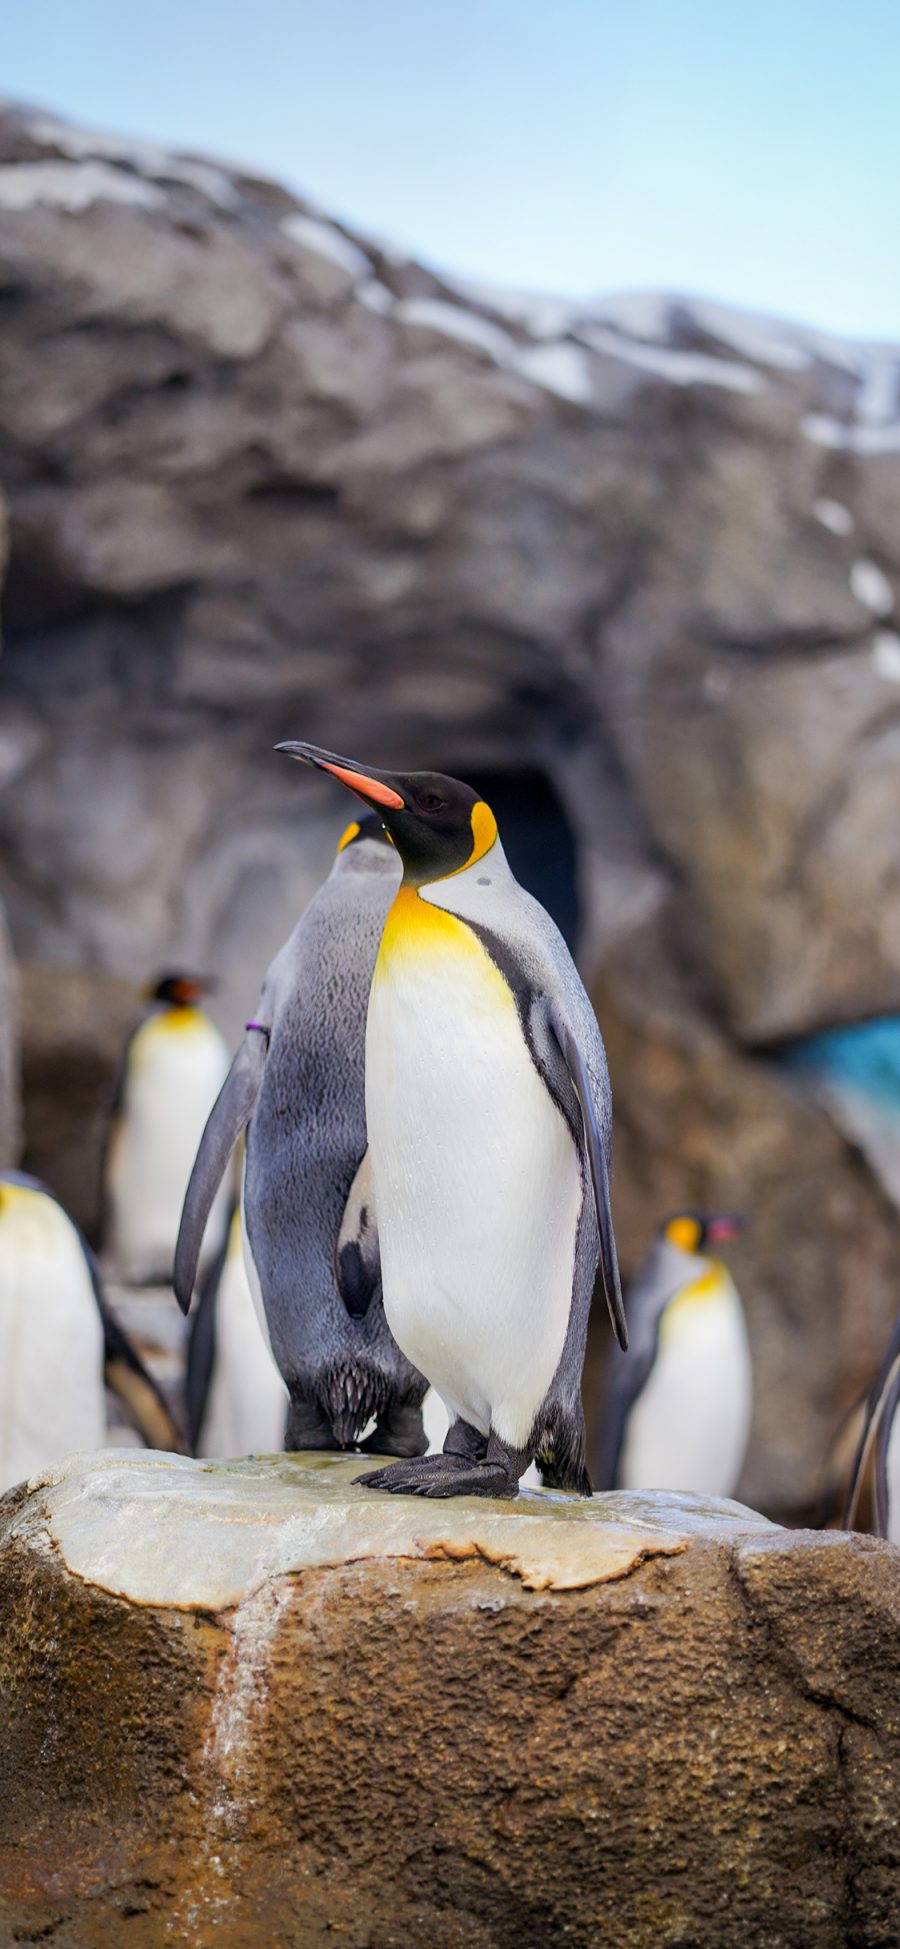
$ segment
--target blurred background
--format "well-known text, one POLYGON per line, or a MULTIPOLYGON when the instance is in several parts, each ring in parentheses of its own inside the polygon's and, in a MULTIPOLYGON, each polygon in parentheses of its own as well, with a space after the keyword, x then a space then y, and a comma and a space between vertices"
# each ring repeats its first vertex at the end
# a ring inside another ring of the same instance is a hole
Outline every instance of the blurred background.
POLYGON ((616 1114, 614 1204, 623 1266, 634 1266, 663 1213, 684 1204, 744 1211, 752 1223, 731 1257, 747 1310, 755 1367, 754 1424, 742 1495, 788 1520, 815 1509, 828 1442, 876 1366, 900 1299, 900 256, 896 248, 900 16, 890 3, 760 5, 740 20, 710 3, 333 0, 331 6, 164 0, 131 16, 98 1, 33 0, 5 25, 0 124, 0 485, 6 512, 0 690, 0 883, 8 933, 0 994, 3 1163, 25 1161, 96 1236, 102 1151, 123 1047, 147 984, 169 965, 220 980, 211 1010, 233 1043, 271 957, 326 871, 348 809, 333 790, 272 754, 277 740, 298 736, 380 766, 436 768, 468 776, 494 804, 511 861, 573 943, 609 1048, 616 1114))

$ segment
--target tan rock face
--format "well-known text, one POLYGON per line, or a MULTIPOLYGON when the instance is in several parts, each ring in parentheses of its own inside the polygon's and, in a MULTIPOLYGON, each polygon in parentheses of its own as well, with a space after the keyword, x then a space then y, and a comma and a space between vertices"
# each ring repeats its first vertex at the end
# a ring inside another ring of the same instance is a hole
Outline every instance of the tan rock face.
POLYGON ((112 1454, 6 1498, 0 1546, 0 1930, 10 1943, 48 1935, 64 1949, 169 1949, 296 1949, 345 1941, 355 1949, 424 1943, 498 1949, 565 1940, 577 1945, 758 1944, 824 1949, 895 1943, 900 1767, 900 1563, 892 1547, 857 1538, 783 1533, 735 1505, 616 1496, 590 1505, 536 1491, 512 1505, 398 1506, 350 1486, 356 1463, 328 1458, 213 1466, 112 1454), (516 1568, 508 1555, 512 1530, 528 1533, 516 1568))

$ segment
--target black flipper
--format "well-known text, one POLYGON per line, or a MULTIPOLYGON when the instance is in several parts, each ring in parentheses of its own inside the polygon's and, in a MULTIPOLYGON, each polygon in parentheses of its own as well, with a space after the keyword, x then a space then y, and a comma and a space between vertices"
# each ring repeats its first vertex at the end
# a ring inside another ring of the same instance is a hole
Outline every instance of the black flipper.
POLYGON ((594 1104, 592 1082, 577 1041, 552 1003, 549 1012, 550 1025, 559 1046, 580 1105, 587 1153, 593 1184, 600 1244, 600 1267, 603 1286, 611 1322, 620 1347, 627 1350, 628 1334, 622 1297, 611 1214, 609 1182, 604 1146, 594 1104))
POLYGON ((205 1227, 235 1143, 251 1117, 262 1082, 269 1039, 264 1028, 250 1028, 237 1053, 205 1127, 186 1192, 175 1253, 173 1284, 177 1300, 185 1315, 189 1311, 205 1227))
POLYGON ((197 1454, 208 1403, 215 1357, 217 1306, 219 1288, 227 1256, 233 1212, 222 1244, 203 1280, 199 1303, 191 1321, 188 1343, 185 1378, 185 1392, 188 1432, 191 1454, 197 1454))
POLYGON ((900 1394, 900 1319, 891 1335, 883 1361, 869 1394, 866 1414, 853 1465, 842 1518, 842 1525, 845 1530, 853 1529, 863 1485, 876 1442, 875 1519, 879 1534, 886 1535, 887 1513, 886 1461, 890 1422, 900 1394))

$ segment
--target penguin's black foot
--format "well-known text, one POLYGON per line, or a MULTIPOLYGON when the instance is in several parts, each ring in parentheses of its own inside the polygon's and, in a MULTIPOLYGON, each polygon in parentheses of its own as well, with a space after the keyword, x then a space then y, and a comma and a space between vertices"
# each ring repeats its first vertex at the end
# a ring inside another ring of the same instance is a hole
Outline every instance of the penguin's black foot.
POLYGON ((458 1462, 435 1478, 422 1483, 414 1492, 432 1498, 446 1498, 458 1496, 477 1496, 497 1498, 514 1498, 518 1490, 518 1476, 510 1471, 503 1461, 485 1459, 467 1465, 458 1462))
POLYGON ((439 1453, 439 1455, 412 1457, 354 1478, 354 1482, 371 1489, 385 1490, 395 1493, 425 1493, 424 1483, 432 1475, 441 1470, 458 1466, 456 1458, 439 1453))
POLYGON ((409 1458, 421 1457, 428 1446, 423 1424, 421 1402, 391 1403, 378 1421, 375 1430, 358 1446, 365 1452, 409 1458))

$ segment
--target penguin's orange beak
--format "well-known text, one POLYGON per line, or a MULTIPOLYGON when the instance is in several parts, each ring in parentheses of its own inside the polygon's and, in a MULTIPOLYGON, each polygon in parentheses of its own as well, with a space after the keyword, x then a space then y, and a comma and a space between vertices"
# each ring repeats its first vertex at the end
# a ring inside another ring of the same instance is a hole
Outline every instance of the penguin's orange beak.
POLYGON ((719 1214, 708 1219, 706 1231, 708 1242, 719 1243, 736 1239, 746 1228, 747 1219, 737 1214, 719 1214))
POLYGON ((275 749, 303 762, 328 772, 370 805, 392 809, 404 809, 405 801, 391 781, 392 775, 388 773, 366 772, 352 761, 299 741, 286 741, 277 745, 275 749))

